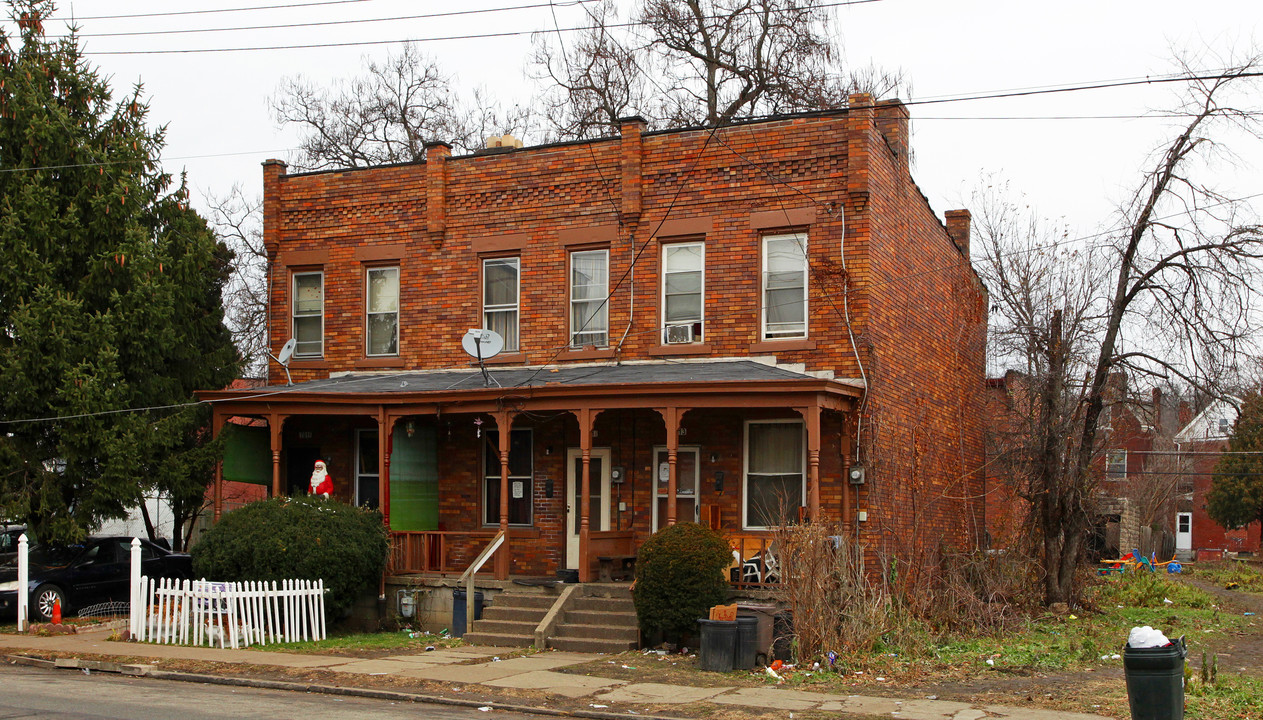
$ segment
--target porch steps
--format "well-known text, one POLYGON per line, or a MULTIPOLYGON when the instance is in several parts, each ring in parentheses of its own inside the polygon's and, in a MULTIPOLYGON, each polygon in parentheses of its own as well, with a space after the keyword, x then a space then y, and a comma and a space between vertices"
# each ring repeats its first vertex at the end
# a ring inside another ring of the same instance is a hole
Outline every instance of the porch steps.
MULTIPOLYGON (((593 653, 616 653, 637 648, 640 644, 637 618, 629 589, 624 586, 603 586, 584 587, 584 594, 572 597, 564 609, 551 637, 547 638, 547 646, 557 650, 593 653)), ((492 604, 484 607, 483 616, 464 637, 466 642, 482 645, 527 647, 534 644, 534 632, 558 596, 546 594, 505 592, 496 596, 492 604)))
POLYGON ((484 606, 481 619, 474 621, 472 629, 463 636, 468 644, 513 647, 528 647, 534 644, 534 632, 558 597, 554 594, 504 592, 496 596, 490 605, 484 606))
POLYGON ((639 647, 639 631, 637 617, 629 588, 621 586, 600 586, 593 591, 599 594, 576 597, 565 610, 563 619, 558 624, 552 637, 548 638, 548 647, 563 651, 596 653, 618 653, 639 647))

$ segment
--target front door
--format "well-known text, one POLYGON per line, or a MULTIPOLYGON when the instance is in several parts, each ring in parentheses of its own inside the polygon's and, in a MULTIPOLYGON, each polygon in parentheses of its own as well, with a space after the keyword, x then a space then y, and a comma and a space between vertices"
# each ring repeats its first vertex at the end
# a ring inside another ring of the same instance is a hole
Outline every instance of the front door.
POLYGON ((1191 525, 1192 513, 1184 512, 1177 513, 1176 532, 1176 550, 1192 550, 1192 534, 1191 525))
MULTIPOLYGON (((604 531, 610 529, 610 480, 609 473, 611 453, 610 448, 591 449, 589 473, 590 490, 589 503, 589 531, 604 531)), ((580 514, 582 485, 582 454, 579 448, 569 448, 567 455, 567 527, 566 568, 579 569, 579 535, 581 520, 580 514)))
MULTIPOLYGON (((676 522, 699 522, 698 498, 700 475, 700 446, 682 446, 677 449, 676 471, 677 475, 676 511, 676 522)), ((667 506, 669 482, 669 455, 666 447, 654 447, 654 498, 652 530, 656 532, 659 527, 665 527, 668 514, 667 506)))

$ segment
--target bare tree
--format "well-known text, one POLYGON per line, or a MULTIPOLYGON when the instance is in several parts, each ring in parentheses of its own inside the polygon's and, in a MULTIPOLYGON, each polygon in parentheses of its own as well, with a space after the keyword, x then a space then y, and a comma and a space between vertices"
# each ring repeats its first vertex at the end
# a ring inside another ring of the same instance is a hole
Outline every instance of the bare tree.
POLYGON ((219 197, 209 194, 205 196, 209 223, 214 233, 233 253, 229 277, 223 291, 225 320, 243 361, 242 370, 247 377, 262 377, 266 371, 268 344, 268 258, 262 236, 262 201, 247 199, 240 185, 234 185, 226 195, 219 197))
POLYGON ((453 90, 454 78, 441 69, 436 59, 418 51, 414 44, 405 44, 400 52, 389 54, 383 62, 368 60, 363 75, 325 87, 301 76, 286 78, 270 103, 278 125, 297 125, 304 136, 294 166, 308 170, 410 162, 423 159, 427 142, 446 141, 465 151, 479 147, 489 133, 522 132, 530 120, 530 113, 517 108, 504 109, 489 99, 485 91, 476 88, 466 100, 453 90))
POLYGON ((830 8, 816 0, 642 0, 634 7, 632 23, 620 23, 613 0, 587 10, 590 27, 570 47, 546 32, 538 34, 533 59, 538 78, 554 83, 545 96, 553 131, 563 138, 590 137, 612 133, 619 117, 634 113, 645 116, 658 126, 719 125, 741 117, 843 107, 850 92, 868 92, 881 98, 899 91, 901 76, 869 66, 848 74, 842 70, 842 52, 836 40, 830 8))
POLYGON ((1245 130, 1249 139, 1260 139, 1257 111, 1232 105, 1259 70, 1260 58, 1256 57, 1222 71, 1201 75, 1184 66, 1189 78, 1182 110, 1186 123, 1157 154, 1120 218, 1119 229, 1098 246, 1068 251, 1060 247, 1024 252, 1009 248, 1009 242, 1030 243, 1028 236, 980 237, 982 271, 992 288, 1001 324, 996 337, 1009 351, 1026 356, 1031 373, 1029 389, 1016 411, 1030 419, 1027 437, 1011 446, 1012 466, 1037 519, 1044 576, 1044 599, 1050 604, 1074 599, 1074 576, 1092 521, 1092 505, 1101 472, 1095 461, 1100 451, 1101 419, 1109 375, 1119 372, 1175 379, 1211 393, 1256 335, 1250 308, 1258 298, 1259 261, 1263 256, 1263 229, 1249 217, 1247 204, 1224 195, 1200 177, 1219 148, 1215 136, 1245 130), (1092 271, 1099 266, 1107 272, 1104 278, 1092 271))

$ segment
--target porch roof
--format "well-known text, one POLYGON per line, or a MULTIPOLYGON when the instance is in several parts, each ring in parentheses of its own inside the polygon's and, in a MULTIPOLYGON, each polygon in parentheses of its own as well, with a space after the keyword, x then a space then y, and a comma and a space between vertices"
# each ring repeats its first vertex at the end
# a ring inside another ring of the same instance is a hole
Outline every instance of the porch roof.
POLYGON ((827 379, 751 360, 686 362, 630 362, 622 364, 500 368, 486 370, 492 381, 486 385, 479 369, 353 373, 284 386, 237 390, 202 391, 197 394, 204 400, 233 407, 236 413, 276 411, 278 405, 337 405, 370 403, 391 406, 459 402, 465 411, 483 411, 480 401, 500 401, 508 395, 519 401, 529 399, 532 405, 554 401, 573 407, 575 398, 599 399, 605 407, 650 407, 682 400, 694 405, 796 405, 813 396, 810 403, 839 410, 849 409, 852 400, 862 394, 864 384, 857 380, 827 379), (749 403, 753 397, 762 396, 766 401, 749 403), (733 400, 734 395, 744 396, 743 400, 733 400))

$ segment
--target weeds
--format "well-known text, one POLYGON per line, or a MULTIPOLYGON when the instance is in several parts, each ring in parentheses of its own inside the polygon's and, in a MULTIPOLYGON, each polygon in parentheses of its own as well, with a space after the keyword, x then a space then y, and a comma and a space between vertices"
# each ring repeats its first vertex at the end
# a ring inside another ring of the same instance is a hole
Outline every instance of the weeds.
POLYGON ((1221 587, 1227 587, 1232 586, 1236 589, 1248 592, 1263 593, 1263 568, 1256 564, 1238 560, 1230 560, 1220 563, 1199 564, 1196 570, 1197 577, 1205 579, 1221 587))

